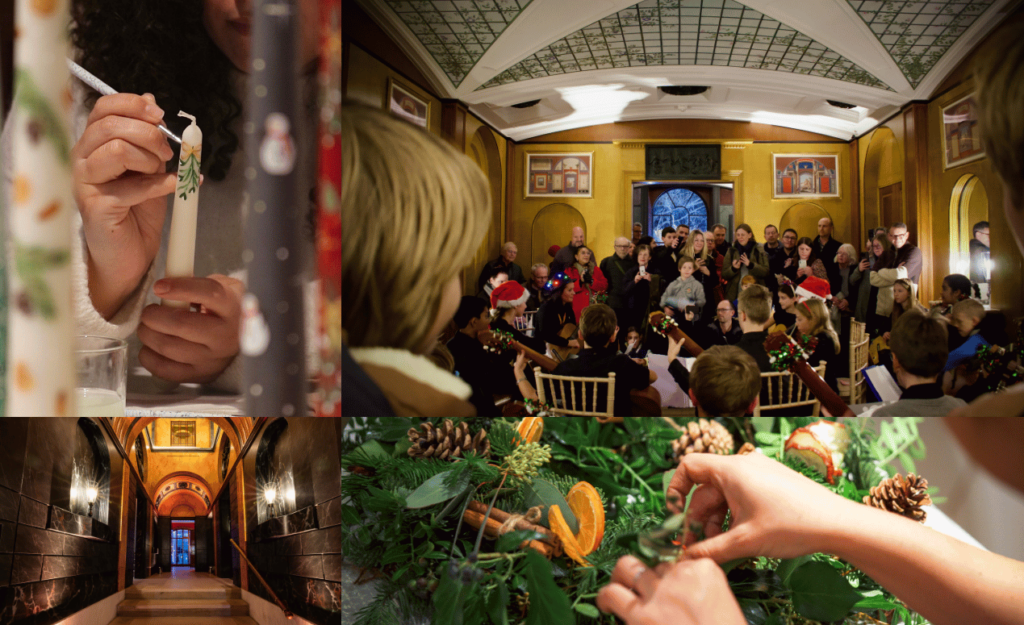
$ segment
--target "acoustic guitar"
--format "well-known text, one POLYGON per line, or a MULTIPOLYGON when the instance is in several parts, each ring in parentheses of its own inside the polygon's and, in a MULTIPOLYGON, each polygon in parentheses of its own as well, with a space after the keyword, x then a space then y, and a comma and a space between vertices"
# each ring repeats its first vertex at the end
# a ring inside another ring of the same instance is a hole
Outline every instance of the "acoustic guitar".
MULTIPOLYGON (((576 355, 580 351, 580 347, 562 346, 558 346, 547 342, 548 347, 555 356, 555 359, 559 362, 563 362, 568 359, 571 355, 576 355)), ((558 336, 567 340, 578 340, 578 327, 572 323, 568 323, 559 331, 558 336)))
MULTIPOLYGON (((796 357, 788 368, 791 372, 797 375, 832 416, 855 416, 852 411, 838 394, 809 366, 804 358, 796 357)), ((794 339, 784 333, 779 332, 767 336, 764 345, 765 350, 770 353, 781 349, 788 344, 796 345, 794 339)))
MULTIPOLYGON (((478 333, 478 340, 486 347, 496 350, 502 350, 513 349, 524 354, 531 361, 549 373, 557 367, 559 362, 526 346, 511 338, 510 334, 504 333, 499 330, 486 330, 478 333)), ((652 385, 641 390, 631 389, 630 394, 633 416, 661 416, 661 399, 660 394, 652 385)), ((511 408, 504 412, 505 416, 518 416, 517 412, 510 412, 511 408)), ((526 414, 524 406, 521 413, 526 414)))
POLYGON ((651 312, 649 317, 650 327, 659 334, 676 340, 685 339, 682 348, 687 350, 694 357, 699 356, 704 350, 700 345, 681 330, 673 319, 661 311, 651 312))

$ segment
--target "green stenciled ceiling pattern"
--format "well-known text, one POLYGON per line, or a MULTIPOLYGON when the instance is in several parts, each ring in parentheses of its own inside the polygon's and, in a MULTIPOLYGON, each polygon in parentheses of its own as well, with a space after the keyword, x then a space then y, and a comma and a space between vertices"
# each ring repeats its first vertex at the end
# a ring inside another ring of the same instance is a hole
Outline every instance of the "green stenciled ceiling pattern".
POLYGON ((509 25, 532 0, 489 0, 485 1, 465 0, 422 0, 414 1, 386 0, 388 5, 411 30, 425 47, 454 85, 458 86, 480 58, 509 25))
POLYGON ((946 0, 923 2, 880 0, 847 0, 868 25, 891 55, 912 86, 916 88, 931 69, 962 34, 995 0, 946 0))
POLYGON ((547 76, 599 69, 670 65, 711 65, 769 70, 823 77, 890 90, 889 86, 870 73, 826 46, 759 12, 732 0, 646 0, 591 24, 542 49, 497 75, 480 88, 485 88, 547 76))

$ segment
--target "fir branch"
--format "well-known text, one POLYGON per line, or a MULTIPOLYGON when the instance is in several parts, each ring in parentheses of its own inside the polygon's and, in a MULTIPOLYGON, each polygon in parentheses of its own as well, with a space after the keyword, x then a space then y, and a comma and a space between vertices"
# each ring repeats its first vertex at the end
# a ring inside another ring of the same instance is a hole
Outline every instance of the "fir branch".
POLYGON ((356 615, 355 625, 401 625, 398 614, 398 609, 395 596, 396 590, 393 585, 386 582, 381 582, 373 601, 362 608, 356 615))

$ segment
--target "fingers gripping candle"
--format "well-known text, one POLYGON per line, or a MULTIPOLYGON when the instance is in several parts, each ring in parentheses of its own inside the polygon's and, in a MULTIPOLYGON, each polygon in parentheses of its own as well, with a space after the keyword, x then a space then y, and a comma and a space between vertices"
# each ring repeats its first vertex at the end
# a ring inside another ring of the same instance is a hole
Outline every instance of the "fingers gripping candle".
MULTIPOLYGON (((173 207, 170 229, 165 273, 165 277, 192 277, 194 273, 195 246, 202 143, 203 136, 194 116, 181 111, 177 115, 191 119, 191 124, 186 128, 181 137, 182 141, 179 159, 178 178, 173 207)), ((174 308, 186 308, 190 305, 186 302, 163 300, 161 304, 174 308)))

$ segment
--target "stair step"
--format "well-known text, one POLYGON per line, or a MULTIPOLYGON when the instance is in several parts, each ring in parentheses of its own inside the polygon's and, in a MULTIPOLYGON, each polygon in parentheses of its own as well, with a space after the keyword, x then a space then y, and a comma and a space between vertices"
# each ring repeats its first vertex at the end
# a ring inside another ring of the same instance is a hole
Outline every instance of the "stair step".
POLYGON ((223 600, 190 600, 186 601, 172 600, 136 600, 126 599, 118 605, 117 612, 118 616, 141 617, 185 616, 192 618, 208 616, 249 616, 249 605, 243 600, 239 599, 223 600))
POLYGON ((258 625, 251 617, 245 616, 219 617, 184 617, 180 616, 160 617, 142 617, 120 616, 111 621, 109 625, 258 625))
POLYGON ((126 590, 125 599, 134 600, 217 600, 240 599, 242 594, 239 588, 228 586, 221 586, 214 588, 168 588, 164 587, 152 588, 142 588, 133 585, 126 590))

